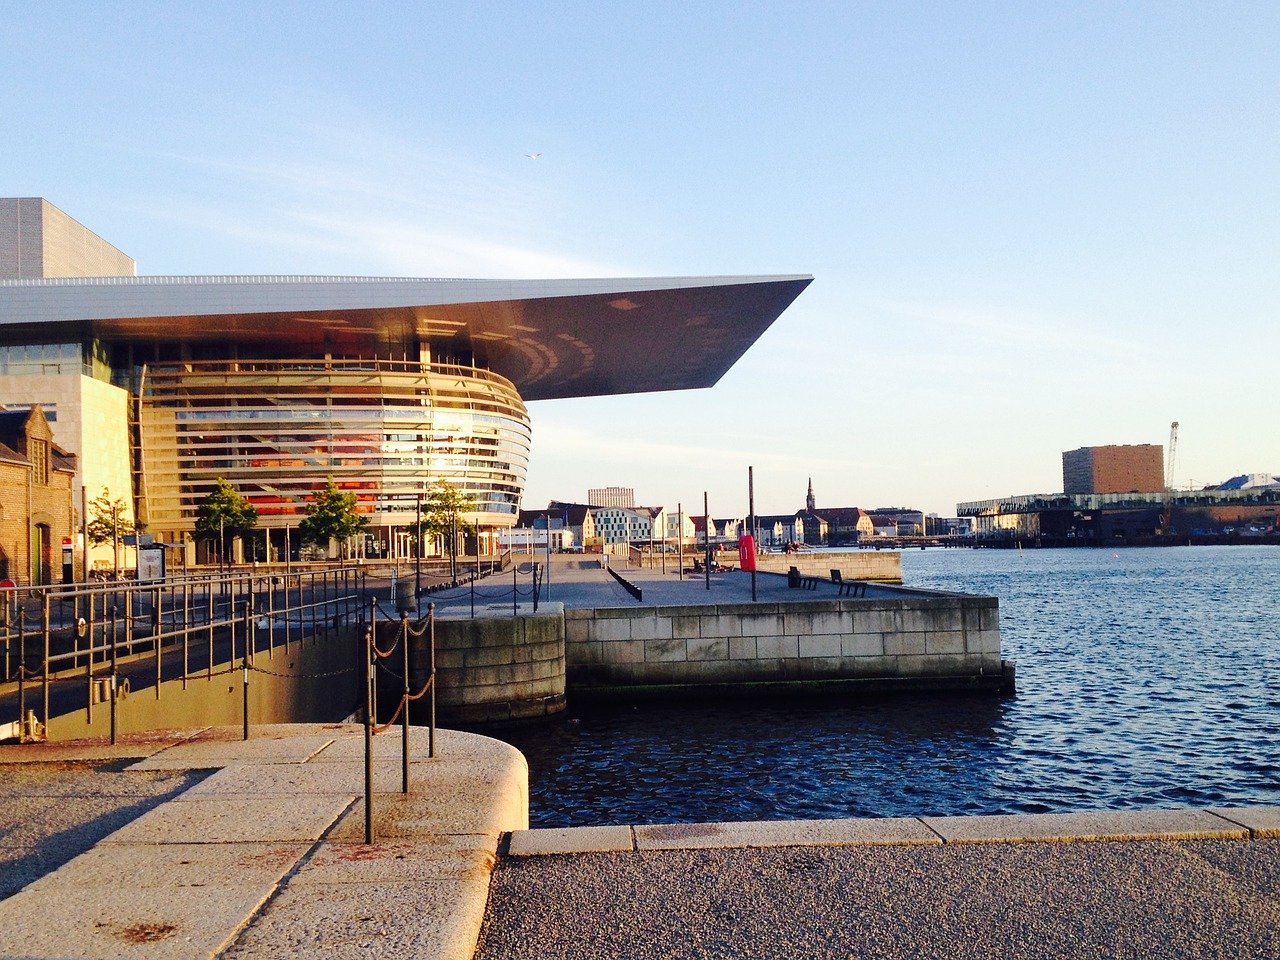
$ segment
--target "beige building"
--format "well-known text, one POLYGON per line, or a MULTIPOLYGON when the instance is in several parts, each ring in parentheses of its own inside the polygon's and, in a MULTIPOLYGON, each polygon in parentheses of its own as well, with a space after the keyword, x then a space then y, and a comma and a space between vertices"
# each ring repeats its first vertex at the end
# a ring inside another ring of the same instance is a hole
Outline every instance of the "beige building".
POLYGON ((0 412, 0 579, 10 579, 20 585, 62 582, 64 561, 73 563, 73 579, 81 577, 82 570, 74 565, 75 528, 71 489, 76 460, 53 441, 53 432, 40 407, 33 408, 0 412))

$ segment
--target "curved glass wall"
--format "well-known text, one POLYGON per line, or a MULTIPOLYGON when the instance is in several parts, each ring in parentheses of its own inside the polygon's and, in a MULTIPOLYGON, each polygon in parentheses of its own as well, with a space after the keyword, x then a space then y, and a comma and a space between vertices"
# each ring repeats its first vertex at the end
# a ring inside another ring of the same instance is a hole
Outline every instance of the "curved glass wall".
POLYGON ((531 434, 527 409, 510 380, 474 367, 385 360, 254 360, 155 364, 143 371, 137 422, 143 518, 152 531, 180 531, 193 529, 197 507, 223 477, 258 509, 260 527, 292 526, 304 515, 307 498, 332 478, 340 489, 358 494, 361 512, 376 526, 413 524, 418 500, 437 480, 447 479, 476 501, 477 510, 467 516, 484 528, 514 524, 526 476, 531 434))

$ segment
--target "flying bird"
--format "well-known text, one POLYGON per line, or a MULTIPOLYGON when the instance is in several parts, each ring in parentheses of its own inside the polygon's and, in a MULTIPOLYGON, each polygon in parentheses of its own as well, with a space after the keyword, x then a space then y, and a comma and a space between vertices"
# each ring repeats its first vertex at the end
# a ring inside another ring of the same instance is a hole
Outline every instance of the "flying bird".
POLYGON ((524 155, 532 160, 536 160, 542 155, 540 151, 537 153, 532 153, 524 155))

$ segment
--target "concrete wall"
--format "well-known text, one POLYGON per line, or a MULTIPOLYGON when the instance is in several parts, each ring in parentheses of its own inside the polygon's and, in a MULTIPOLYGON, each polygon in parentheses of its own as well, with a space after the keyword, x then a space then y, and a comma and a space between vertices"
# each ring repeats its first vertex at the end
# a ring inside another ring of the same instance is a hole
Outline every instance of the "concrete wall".
MULTIPOLYGON (((344 719, 364 703, 363 628, 354 626, 324 632, 291 645, 287 654, 279 647, 269 659, 264 651, 257 654, 249 678, 249 723, 336 722, 344 719)), ((235 669, 209 679, 196 675, 185 682, 172 679, 155 688, 131 691, 117 700, 117 732, 126 733, 216 725, 242 725, 244 698, 243 670, 235 669)), ((49 720, 48 740, 109 736, 111 723, 109 702, 101 702, 49 720)), ((39 685, 28 694, 28 704, 39 712, 39 685)), ((95 675, 105 675, 100 666, 95 675)))
MULTIPOLYGON (((564 710, 566 676, 563 604, 546 604, 538 615, 511 617, 509 608, 503 616, 487 610, 477 619, 440 618, 436 622, 437 714, 439 722, 481 723, 546 716, 564 710)), ((425 637, 413 644, 411 692, 417 693, 426 677, 425 637)), ((379 624, 380 646, 399 629, 397 624, 379 624)))
POLYGON ((887 686, 1003 686, 997 599, 919 594, 901 599, 833 600, 776 604, 745 604, 633 609, 570 610, 565 613, 568 684, 573 695, 622 687, 744 684, 828 681, 885 681, 887 686))
POLYGON ((868 580, 901 582, 901 554, 897 551, 860 550, 855 552, 825 553, 765 554, 757 557, 757 567, 760 571, 785 574, 791 566, 796 566, 802 574, 829 578, 831 569, 839 569, 844 579, 868 580))

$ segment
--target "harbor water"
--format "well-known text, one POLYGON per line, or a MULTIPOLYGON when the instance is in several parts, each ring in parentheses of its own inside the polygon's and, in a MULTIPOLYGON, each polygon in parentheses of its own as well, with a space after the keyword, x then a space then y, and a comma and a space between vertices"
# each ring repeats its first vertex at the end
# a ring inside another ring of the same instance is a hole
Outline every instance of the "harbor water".
POLYGON ((903 552, 905 584, 999 597, 1004 657, 1018 663, 1018 690, 1014 696, 920 696, 852 702, 837 699, 628 705, 568 714, 542 724, 499 734, 524 752, 530 763, 531 821, 534 826, 1051 812, 1280 803, 1280 548, 1247 546, 1102 550, 935 550, 903 552))

